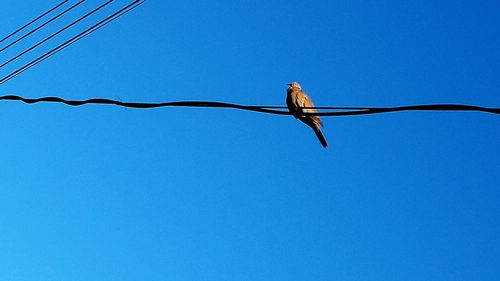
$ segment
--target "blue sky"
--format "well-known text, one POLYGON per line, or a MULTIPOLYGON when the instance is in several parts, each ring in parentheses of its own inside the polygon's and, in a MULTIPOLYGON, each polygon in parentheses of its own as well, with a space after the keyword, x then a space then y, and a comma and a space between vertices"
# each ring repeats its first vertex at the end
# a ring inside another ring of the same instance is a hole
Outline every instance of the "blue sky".
MULTIPOLYGON (((75 108, 59 104, 26 104, 5 101, 0 103, 2 134, 0 141, 0 280, 493 280, 500 276, 500 203, 500 119, 493 114, 465 112, 408 112, 348 117, 324 117, 324 133, 331 146, 324 150, 310 129, 290 116, 269 115, 225 109, 167 108, 143 110, 94 105, 75 108)), ((203 100, 265 105, 285 105, 286 82, 299 81, 318 106, 387 106, 439 103, 457 103, 500 107, 500 2, 494 1, 294 1, 147 1, 140 7, 1 86, 0 95, 15 94, 27 97, 58 96, 70 99, 105 98, 144 102, 203 100)), ((7 34, 60 1, 23 1, 5 0, 0 2, 1 34, 7 34)), ((104 1, 86 1, 82 6, 21 43, 1 53, 0 60, 5 61, 104 1)), ((115 0, 107 9, 0 70, 1 77, 128 2, 115 0)))

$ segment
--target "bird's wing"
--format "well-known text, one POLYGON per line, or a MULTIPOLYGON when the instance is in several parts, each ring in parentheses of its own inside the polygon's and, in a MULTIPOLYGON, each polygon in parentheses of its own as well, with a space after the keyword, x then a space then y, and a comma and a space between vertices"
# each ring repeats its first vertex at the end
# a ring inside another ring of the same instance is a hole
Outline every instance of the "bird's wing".
MULTIPOLYGON (((297 102, 300 107, 315 107, 311 99, 305 92, 301 91, 299 96, 298 97, 297 102)), ((304 120, 310 120, 319 125, 319 126, 323 126, 323 122, 321 121, 319 116, 308 116, 308 118, 304 118, 304 120)), ((302 109, 302 112, 307 113, 317 113, 316 109, 309 108, 311 109, 302 109)), ((304 121, 304 122, 308 123, 305 121, 304 121)))
MULTIPOLYGON (((297 102, 298 106, 303 107, 314 107, 314 105, 311 99, 305 92, 301 91, 299 95, 298 94, 297 102)), ((316 110, 314 109, 304 109, 303 112, 316 112, 316 110)))

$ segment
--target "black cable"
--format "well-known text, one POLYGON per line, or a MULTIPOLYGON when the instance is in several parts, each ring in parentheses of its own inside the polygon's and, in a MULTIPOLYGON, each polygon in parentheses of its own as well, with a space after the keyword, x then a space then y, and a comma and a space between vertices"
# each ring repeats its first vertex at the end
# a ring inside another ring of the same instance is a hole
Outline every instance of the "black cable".
POLYGON ((17 43, 25 38, 30 35, 42 28, 51 22, 55 20, 63 15, 67 13, 78 6, 84 2, 86 1, 84 0, 80 0, 80 1, 62 12, 55 16, 50 19, 32 30, 21 37, 12 42, 6 46, 0 49, 0 53, 6 49, 17 43))
POLYGON ((434 104, 430 105, 414 105, 406 106, 386 107, 382 107, 370 108, 352 111, 334 113, 336 112, 317 113, 313 115, 320 116, 339 116, 356 115, 371 114, 384 113, 404 111, 474 111, 485 112, 495 114, 500 114, 500 108, 494 108, 477 106, 456 104, 434 104))
POLYGON ((32 24, 41 18, 48 14, 62 5, 67 2, 68 2, 68 0, 64 0, 66 1, 63 1, 57 5, 53 7, 39 16, 27 23, 13 32, 1 39, 0 38, 0 43, 6 40, 22 30, 28 26, 32 24))
MULTIPOLYGON (((72 106, 79 106, 87 104, 106 104, 124 107, 143 109, 165 107, 191 107, 214 108, 228 108, 272 114, 283 115, 291 115, 284 106, 251 106, 220 102, 204 101, 184 101, 151 103, 127 102, 101 98, 96 98, 84 100, 68 100, 57 97, 25 98, 14 95, 7 95, 5 96, 0 96, 0 100, 4 100, 19 101, 30 104, 45 102, 61 103, 72 106)), ((500 114, 500 108, 493 108, 467 105, 453 104, 434 104, 430 105, 419 105, 388 107, 317 107, 322 109, 341 110, 345 111, 326 112, 320 113, 304 113, 304 115, 327 116, 339 116, 362 115, 384 113, 402 111, 472 111, 485 112, 495 114, 500 114)))
POLYGON ((39 42, 26 50, 17 55, 0 65, 0 69, 1 68, 15 60, 30 51, 42 44, 46 42, 64 31, 74 25, 101 9, 112 2, 114 0, 108 0, 108 1, 101 5, 95 9, 76 20, 58 31, 39 42))
POLYGON ((75 36, 35 59, 0 79, 0 84, 2 84, 18 75, 53 55, 88 35, 111 22, 124 14, 140 5, 147 0, 135 0, 128 5, 109 16, 97 23, 75 36))

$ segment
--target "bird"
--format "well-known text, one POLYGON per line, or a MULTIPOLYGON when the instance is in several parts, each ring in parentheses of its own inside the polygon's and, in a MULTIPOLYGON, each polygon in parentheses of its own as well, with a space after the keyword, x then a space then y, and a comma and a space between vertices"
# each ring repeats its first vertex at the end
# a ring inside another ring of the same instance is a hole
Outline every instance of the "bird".
POLYGON ((306 108, 309 107, 315 107, 311 99, 302 89, 299 83, 294 81, 288 84, 286 102, 289 111, 293 116, 312 128, 320 142, 321 142, 322 146, 326 148, 328 144, 321 130, 323 123, 318 116, 305 115, 302 113, 315 113, 318 111, 313 108, 306 108))

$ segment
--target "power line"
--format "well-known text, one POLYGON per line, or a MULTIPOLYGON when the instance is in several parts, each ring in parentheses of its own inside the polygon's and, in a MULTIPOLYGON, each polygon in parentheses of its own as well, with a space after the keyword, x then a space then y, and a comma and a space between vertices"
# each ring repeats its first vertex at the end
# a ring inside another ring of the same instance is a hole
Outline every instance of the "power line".
POLYGON ((6 40, 19 32, 28 26, 32 24, 41 18, 48 14, 54 10, 58 8, 67 2, 69 1, 67 0, 65 0, 50 9, 34 19, 24 25, 8 35, 1 39, 0 38, 0 43, 6 40))
MULTIPOLYGON (((137 108, 180 107, 230 108, 251 111, 273 114, 284 115, 291 115, 287 110, 275 110, 278 109, 287 109, 283 106, 251 106, 220 102, 202 101, 185 101, 154 103, 124 102, 109 99, 97 98, 85 100, 68 100, 57 97, 45 97, 33 99, 20 97, 15 95, 8 95, 6 96, 0 96, 0 100, 4 100, 21 101, 30 104, 42 102, 50 102, 61 103, 72 106, 79 106, 87 104, 110 104, 124 107, 137 108)), ((315 109, 332 110, 338 110, 334 112, 304 113, 304 115, 331 116, 365 115, 370 114, 405 111, 476 111, 500 114, 500 108, 492 108, 476 106, 455 104, 436 104, 432 105, 418 105, 391 107, 315 107, 315 109)), ((126 6, 51 50, 1 79, 0 85, 65 48, 131 10, 135 8, 147 0, 135 0, 126 6)), ((110 0, 52 35, 48 37, 12 59, 1 65, 2 67, 43 43, 102 8, 114 0, 110 0)), ((83 2, 83 0, 61 13, 54 18, 43 24, 27 35, 16 41, 17 42, 83 2)), ((63 2, 0 41, 0 42, 13 35, 35 21, 68 1, 63 2)), ((9 47, 10 45, 0 50, 0 52, 9 47)))
POLYGON ((32 30, 21 37, 12 42, 6 46, 0 49, 0 53, 6 49, 17 43, 25 38, 30 35, 42 28, 51 22, 55 20, 63 15, 67 13, 78 6, 84 2, 86 1, 84 0, 80 0, 80 1, 62 12, 55 16, 50 19, 32 30))
MULTIPOLYGON (((0 100, 20 101, 28 104, 41 103, 61 103, 72 106, 81 106, 87 104, 104 104, 132 108, 144 109, 166 107, 189 107, 212 108, 228 108, 280 115, 291 115, 288 111, 285 106, 272 106, 242 105, 222 102, 204 101, 180 101, 152 103, 130 102, 124 102, 110 99, 100 98, 96 98, 84 100, 69 100, 58 97, 26 98, 15 95, 7 95, 5 96, 0 96, 0 100)), ((500 114, 500 108, 495 108, 457 104, 431 104, 429 105, 418 105, 387 107, 315 107, 315 109, 336 110, 336 111, 312 113, 304 113, 304 115, 327 116, 346 116, 375 114, 404 111, 473 111, 500 114)))
POLYGON ((111 3, 113 0, 109 0, 93 10, 81 17, 76 20, 58 31, 49 36, 36 44, 17 55, 0 65, 0 69, 1 68, 8 64, 27 53, 35 48, 51 39, 64 31, 74 25, 103 8, 107 5, 111 3))
POLYGON ((104 26, 108 24, 119 17, 133 9, 145 2, 147 0, 135 0, 126 6, 102 20, 80 33, 61 44, 28 63, 0 79, 0 85, 20 74, 55 54, 88 35, 104 26))

